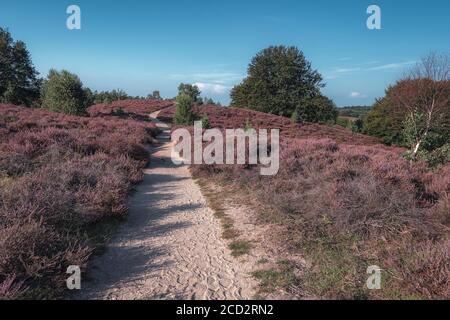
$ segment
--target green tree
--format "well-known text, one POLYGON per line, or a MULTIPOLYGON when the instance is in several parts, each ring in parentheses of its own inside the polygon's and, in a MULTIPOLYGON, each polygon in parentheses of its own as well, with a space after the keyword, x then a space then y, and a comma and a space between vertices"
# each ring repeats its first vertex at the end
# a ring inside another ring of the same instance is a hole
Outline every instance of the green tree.
POLYGON ((32 63, 30 55, 24 42, 20 41, 15 42, 8 31, 0 28, 0 101, 6 103, 21 104, 30 106, 37 102, 39 97, 39 93, 41 82, 35 69, 32 63))
POLYGON ((244 79, 242 83, 233 88, 231 94, 231 105, 237 107, 252 109, 268 113, 286 116, 291 116, 300 104, 320 94, 320 88, 323 87, 321 75, 311 67, 311 63, 307 61, 303 53, 297 47, 275 46, 271 46, 258 53, 252 60, 248 68, 248 76, 244 79))
POLYGON ((86 97, 86 93, 81 81, 78 76, 67 71, 66 70, 58 71, 52 69, 43 84, 41 93, 42 107, 51 111, 74 115, 84 115, 89 102, 86 97))
POLYGON ((190 97, 195 102, 193 103, 198 103, 202 102, 202 99, 200 97, 201 92, 197 86, 195 85, 181 83, 178 88, 179 94, 180 95, 186 95, 190 97))
POLYGON ((148 97, 149 99, 153 99, 162 100, 162 98, 159 91, 157 90, 156 90, 151 93, 153 94, 149 94, 148 97))
POLYGON ((324 96, 319 94, 311 98, 305 99, 304 98, 304 102, 300 102, 292 116, 293 121, 298 123, 307 122, 324 122, 322 123, 330 122, 335 123, 338 115, 338 112, 336 107, 332 100, 324 96))
POLYGON ((195 117, 192 108, 194 104, 194 101, 192 97, 188 95, 184 94, 180 94, 176 99, 176 111, 174 117, 174 122, 175 124, 179 124, 192 125, 194 121, 195 117))
POLYGON ((91 106, 95 104, 96 94, 96 92, 91 92, 93 91, 89 88, 84 88, 85 103, 87 107, 91 106))
POLYGON ((385 97, 377 100, 368 114, 364 119, 363 132, 369 135, 380 138, 383 143, 389 145, 394 145, 403 146, 405 143, 402 133, 403 127, 404 116, 400 116, 393 112, 393 103, 389 97, 389 89, 388 89, 385 97))

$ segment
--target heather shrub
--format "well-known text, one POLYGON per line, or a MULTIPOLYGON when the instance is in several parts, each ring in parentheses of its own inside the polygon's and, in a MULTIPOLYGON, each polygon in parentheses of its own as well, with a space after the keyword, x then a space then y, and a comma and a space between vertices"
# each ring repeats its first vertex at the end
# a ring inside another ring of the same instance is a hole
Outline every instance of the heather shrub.
POLYGON ((404 159, 401 153, 378 146, 361 146, 338 144, 329 139, 282 139, 280 153, 280 172, 274 177, 260 177, 258 167, 244 166, 193 166, 194 175, 217 179, 228 184, 232 182, 241 194, 249 194, 248 204, 253 202, 262 222, 276 223, 283 227, 282 241, 295 251, 300 251, 312 265, 303 278, 302 286, 319 296, 331 298, 406 298, 411 297, 434 298, 448 298, 448 280, 450 276, 448 267, 449 211, 450 172, 447 166, 435 173, 431 172, 425 163, 411 163, 404 159), (376 264, 383 268, 383 290, 373 291, 365 289, 367 266, 376 264))
MULTIPOLYGON (((297 138, 301 139, 310 138, 330 138, 339 143, 346 143, 360 145, 371 145, 380 144, 377 139, 366 135, 355 133, 350 130, 337 126, 332 126, 315 123, 303 123, 301 124, 295 123, 289 118, 269 114, 256 111, 229 107, 221 107, 210 105, 204 106, 193 106, 193 113, 199 117, 208 117, 210 123, 212 128, 226 129, 229 128, 244 128, 246 124, 255 129, 280 129, 280 136, 286 138, 297 138)), ((177 108, 168 106, 161 111, 158 117, 161 121, 174 122, 174 116, 177 108)))
POLYGON ((0 141, 0 299, 35 298, 59 298, 64 291, 67 265, 85 266, 90 253, 96 248, 90 231, 94 226, 109 219, 123 217, 127 211, 126 198, 133 185, 142 179, 142 171, 148 160, 148 152, 145 145, 152 142, 152 136, 158 132, 153 124, 131 120, 122 120, 115 118, 82 118, 63 115, 42 110, 0 105, 2 126, 5 132, 0 141))
POLYGON ((113 101, 111 104, 99 104, 91 106, 87 109, 87 111, 91 117, 96 117, 100 116, 105 117, 113 116, 125 119, 129 118, 142 121, 150 121, 148 115, 156 111, 170 107, 174 105, 174 100, 145 99, 130 99, 126 100, 113 101))

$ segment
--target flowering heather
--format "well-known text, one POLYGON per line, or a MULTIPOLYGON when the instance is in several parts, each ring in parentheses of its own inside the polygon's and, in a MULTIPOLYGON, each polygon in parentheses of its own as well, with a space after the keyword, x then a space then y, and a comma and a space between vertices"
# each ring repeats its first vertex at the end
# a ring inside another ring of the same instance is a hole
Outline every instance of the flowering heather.
POLYGON ((101 118, 83 118, 9 105, 0 105, 0 298, 10 299, 31 297, 36 298, 46 298, 60 295, 63 290, 65 271, 68 265, 84 266, 94 246, 88 231, 97 223, 111 217, 122 217, 126 212, 126 197, 133 185, 142 179, 142 171, 148 160, 147 145, 158 131, 152 123, 118 119, 113 117, 101 118))
POLYGON ((148 115, 153 112, 170 107, 174 105, 174 100, 141 99, 133 99, 131 100, 123 100, 115 101, 110 104, 100 104, 94 105, 88 108, 88 112, 91 117, 102 116, 118 116, 124 118, 130 117, 133 118, 148 118, 148 115))
MULTIPOLYGON (((302 253, 312 266, 302 279, 303 290, 322 297, 338 298, 450 298, 450 165, 444 166, 433 172, 423 163, 411 163, 402 157, 402 149, 378 145, 372 138, 352 133, 348 130, 316 124, 295 125, 288 119, 245 110, 207 106, 197 108, 197 114, 207 115, 212 127, 227 128, 242 127, 249 121, 253 128, 280 128, 282 137, 280 148, 280 171, 276 176, 262 177, 257 166, 243 165, 193 165, 192 170, 194 176, 230 185, 240 194, 239 199, 246 204, 251 203, 260 214, 261 222, 278 223, 284 231, 280 237, 282 243, 287 243, 294 253, 302 253), (379 265, 384 271, 384 290, 364 290, 367 277, 366 270, 369 265, 379 265)), ((171 110, 167 109, 160 115, 162 119, 171 119, 171 110)))
MULTIPOLYGON (((281 137, 290 138, 331 138, 340 143, 348 143, 360 145, 373 145, 380 142, 375 138, 360 134, 354 133, 340 126, 332 126, 314 123, 295 124, 288 118, 250 110, 230 107, 221 107, 210 105, 205 106, 198 106, 194 107, 194 112, 200 117, 207 117, 212 127, 225 129, 230 128, 244 128, 249 125, 255 129, 261 128, 266 129, 275 128, 280 130, 281 137)), ((164 121, 171 121, 175 111, 175 106, 164 110, 160 113, 159 118, 164 121)))

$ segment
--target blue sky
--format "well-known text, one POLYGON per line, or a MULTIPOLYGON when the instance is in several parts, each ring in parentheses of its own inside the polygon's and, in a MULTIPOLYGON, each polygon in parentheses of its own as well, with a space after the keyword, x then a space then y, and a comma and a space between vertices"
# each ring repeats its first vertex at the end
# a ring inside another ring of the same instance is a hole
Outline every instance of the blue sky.
POLYGON ((339 1, 328 0, 300 1, 228 0, 224 1, 182 0, 113 0, 40 0, 0 0, 0 26, 8 28, 14 37, 27 43, 36 67, 45 76, 50 68, 65 69, 77 73, 86 86, 99 90, 121 88, 134 95, 146 95, 157 88, 165 98, 175 96, 177 85, 181 82, 198 83, 205 95, 219 100, 225 104, 229 102, 229 89, 243 79, 251 58, 260 50, 270 45, 293 45, 299 47, 323 76, 327 85, 324 91, 338 106, 372 104, 375 98, 383 95, 386 86, 400 77, 406 68, 432 50, 450 52, 450 2, 445 0, 409 1, 404 0, 372 1, 351 0, 339 1), (80 5, 82 15, 82 30, 71 30, 66 29, 66 8, 72 4, 80 5), (382 11, 382 30, 370 30, 366 28, 367 7, 372 4, 379 5, 382 11))

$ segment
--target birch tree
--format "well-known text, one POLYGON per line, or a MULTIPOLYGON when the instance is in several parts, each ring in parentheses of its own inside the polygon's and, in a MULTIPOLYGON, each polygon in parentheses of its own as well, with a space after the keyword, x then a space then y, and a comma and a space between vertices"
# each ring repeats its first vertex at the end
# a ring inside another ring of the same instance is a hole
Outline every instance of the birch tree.
POLYGON ((415 158, 425 140, 432 130, 444 130, 449 128, 450 124, 450 60, 448 54, 432 53, 425 57, 415 66, 390 90, 390 96, 397 112, 406 115, 407 122, 413 126, 415 130, 408 130, 411 135, 407 140, 409 141, 412 155, 415 158))

